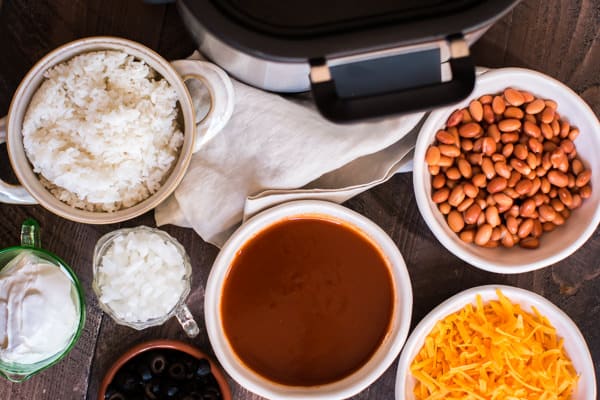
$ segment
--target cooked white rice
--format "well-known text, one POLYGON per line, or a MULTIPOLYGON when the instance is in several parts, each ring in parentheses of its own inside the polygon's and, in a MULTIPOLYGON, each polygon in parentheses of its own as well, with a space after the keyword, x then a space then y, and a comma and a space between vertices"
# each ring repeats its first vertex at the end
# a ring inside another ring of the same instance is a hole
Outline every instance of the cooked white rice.
POLYGON ((59 199, 74 207, 96 211, 112 211, 133 206, 145 199, 158 190, 174 164, 183 141, 183 135, 178 126, 178 99, 175 89, 144 62, 120 51, 96 51, 77 56, 48 70, 45 75, 46 79, 34 95, 24 118, 22 131, 25 150, 35 172, 39 174, 41 182, 59 199))

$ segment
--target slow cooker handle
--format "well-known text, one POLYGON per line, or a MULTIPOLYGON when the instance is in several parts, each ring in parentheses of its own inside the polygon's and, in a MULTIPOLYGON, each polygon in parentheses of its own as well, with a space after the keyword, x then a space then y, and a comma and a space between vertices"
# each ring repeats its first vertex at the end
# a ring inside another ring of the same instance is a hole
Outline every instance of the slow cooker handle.
POLYGON ((337 123, 352 122, 358 120, 421 111, 457 102, 467 97, 473 89, 475 80, 475 68, 469 53, 469 47, 461 36, 457 38, 449 39, 450 57, 449 62, 452 74, 452 81, 367 96, 344 98, 338 96, 335 83, 327 66, 324 59, 316 60, 311 60, 311 70, 310 74, 311 88, 315 103, 321 114, 328 119, 337 123))

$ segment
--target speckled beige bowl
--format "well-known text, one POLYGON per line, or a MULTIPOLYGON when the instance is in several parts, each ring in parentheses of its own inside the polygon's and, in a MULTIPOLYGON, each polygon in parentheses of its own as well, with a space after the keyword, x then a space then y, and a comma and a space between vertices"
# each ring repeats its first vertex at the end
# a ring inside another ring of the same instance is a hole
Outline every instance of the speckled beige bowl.
POLYGON ((15 204, 33 204, 38 203, 50 211, 64 218, 78 222, 94 224, 102 224, 115 223, 133 218, 154 208, 173 192, 183 178, 194 151, 198 150, 199 144, 203 144, 219 132, 231 115, 233 107, 233 88, 230 80, 224 72, 212 64, 205 62, 185 60, 176 61, 172 65, 151 49, 133 41, 112 37, 92 37, 78 40, 59 47, 41 59, 28 73, 19 86, 11 103, 8 116, 4 119, 0 119, 0 143, 6 141, 11 164, 18 179, 24 187, 11 185, 0 181, 0 201, 15 204), (58 64, 68 60, 77 55, 97 50, 113 50, 122 51, 144 61, 166 80, 177 91, 184 136, 184 140, 178 157, 169 175, 159 190, 143 201, 131 207, 113 212, 96 212, 77 209, 59 200, 43 186, 28 160, 24 149, 21 132, 23 119, 31 99, 44 80, 44 72, 58 64), (192 98, 184 81, 190 79, 199 79, 205 85, 210 95, 210 112, 197 126, 192 98), (197 132, 202 132, 202 136, 196 140, 197 132))

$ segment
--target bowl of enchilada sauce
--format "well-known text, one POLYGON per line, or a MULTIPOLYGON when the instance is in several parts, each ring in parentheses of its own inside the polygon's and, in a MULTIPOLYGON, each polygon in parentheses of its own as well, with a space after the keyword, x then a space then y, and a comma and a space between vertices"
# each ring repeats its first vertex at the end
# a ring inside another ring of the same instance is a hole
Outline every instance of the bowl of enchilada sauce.
POLYGON ((401 333, 409 328, 411 295, 407 309, 405 288, 410 289, 405 267, 398 250, 388 236, 369 220, 341 206, 318 202, 301 202, 324 207, 327 212, 284 213, 278 218, 260 216, 264 221, 245 233, 228 258, 231 242, 237 242, 236 234, 226 245, 215 263, 207 288, 207 296, 211 296, 212 275, 220 274, 219 297, 214 305, 207 299, 207 328, 216 354, 226 370, 242 385, 266 398, 345 398, 365 388, 383 372, 398 353, 406 335, 401 333), (216 326, 219 339, 212 341, 215 329, 209 317, 215 306, 219 322, 216 326), (332 215, 331 206, 338 214, 332 215))

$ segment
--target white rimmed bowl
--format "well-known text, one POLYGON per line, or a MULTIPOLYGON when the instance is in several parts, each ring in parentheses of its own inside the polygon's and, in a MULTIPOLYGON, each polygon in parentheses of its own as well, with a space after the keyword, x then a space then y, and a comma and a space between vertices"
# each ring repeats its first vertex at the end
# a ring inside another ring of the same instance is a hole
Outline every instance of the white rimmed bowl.
POLYGON ((297 201, 284 204, 264 211, 250 219, 235 232, 223 247, 212 267, 206 287, 204 308, 207 332, 216 356, 223 367, 240 385, 255 393, 267 398, 280 400, 291 399, 342 399, 355 395, 371 384, 388 368, 398 355, 407 336, 410 325, 412 308, 412 292, 410 280, 404 261, 397 247, 387 234, 373 222, 357 213, 337 204, 321 201, 297 201), (323 216, 330 219, 340 220, 357 228, 371 238, 389 262, 395 291, 394 302, 394 311, 391 327, 380 346, 368 362, 350 376, 329 384, 307 387, 287 386, 267 380, 244 365, 238 358, 232 349, 225 335, 221 317, 220 306, 222 289, 231 265, 239 249, 249 240, 262 230, 275 223, 293 216, 323 216))
POLYGON ((397 372, 395 396, 396 400, 414 400, 413 390, 415 381, 410 372, 410 365, 422 347, 425 339, 438 321, 470 304, 476 304, 476 294, 481 295, 483 302, 497 299, 496 289, 500 289, 505 296, 513 303, 520 305, 523 311, 531 312, 531 306, 535 306, 540 313, 545 316, 556 329, 557 334, 564 339, 564 347, 573 364, 579 376, 576 393, 574 393, 573 400, 596 400, 596 385, 593 360, 583 336, 573 321, 560 309, 544 297, 527 290, 505 285, 486 285, 465 290, 455 295, 442 303, 425 316, 412 332, 405 345, 399 360, 397 372))
POLYGON ((477 77, 475 88, 469 98, 460 103, 432 112, 421 129, 415 148, 413 178, 414 189, 418 207, 425 221, 440 243, 459 258, 479 268, 496 273, 520 273, 539 269, 557 262, 567 257, 584 244, 594 232, 600 221, 600 159, 597 155, 600 151, 600 122, 590 107, 572 90, 557 80, 535 71, 518 68, 504 68, 489 71, 477 77), (485 94, 499 93, 508 87, 529 91, 535 96, 555 100, 558 104, 558 113, 581 132, 575 143, 580 158, 586 167, 592 170, 592 196, 584 201, 579 209, 574 210, 564 225, 552 232, 541 235, 539 248, 533 250, 523 249, 517 246, 510 249, 501 247, 492 249, 464 243, 449 227, 443 216, 431 199, 431 177, 425 162, 425 154, 428 147, 434 142, 436 132, 444 127, 448 117, 455 109, 466 107, 472 99, 476 99, 485 94))

